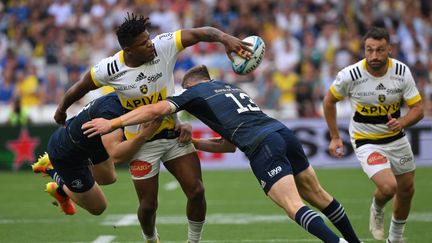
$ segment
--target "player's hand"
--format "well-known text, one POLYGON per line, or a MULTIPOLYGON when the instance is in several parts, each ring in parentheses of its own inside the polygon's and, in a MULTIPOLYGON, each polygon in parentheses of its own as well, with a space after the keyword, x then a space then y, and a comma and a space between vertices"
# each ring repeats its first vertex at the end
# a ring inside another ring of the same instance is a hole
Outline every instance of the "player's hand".
POLYGON ((329 145, 329 152, 333 157, 338 158, 342 157, 344 154, 344 147, 341 139, 339 138, 332 138, 329 145))
POLYGON ((226 54, 232 63, 234 61, 232 56, 231 55, 233 52, 245 59, 250 59, 253 50, 251 48, 252 44, 248 42, 243 41, 240 39, 230 35, 225 35, 223 41, 226 50, 226 54))
POLYGON ((399 131, 403 129, 403 127, 398 119, 392 117, 390 113, 387 114, 388 120, 388 122, 386 124, 389 129, 389 130, 394 131, 394 132, 399 131))
POLYGON ((64 125, 65 125, 65 123, 67 116, 66 112, 61 110, 58 107, 55 112, 54 119, 55 120, 57 124, 64 125))
POLYGON ((163 119, 155 119, 155 120, 140 124, 139 127, 139 131, 138 136, 145 138, 147 141, 149 137, 154 134, 154 133, 160 126, 163 119))
POLYGON ((178 138, 178 142, 181 143, 188 143, 191 141, 192 137, 192 126, 188 123, 183 123, 181 124, 177 123, 175 129, 176 131, 180 131, 180 134, 178 138))
POLYGON ((98 135, 102 135, 112 131, 112 128, 110 120, 107 120, 103 118, 96 118, 83 124, 81 128, 84 130, 83 134, 87 135, 89 138, 98 135))

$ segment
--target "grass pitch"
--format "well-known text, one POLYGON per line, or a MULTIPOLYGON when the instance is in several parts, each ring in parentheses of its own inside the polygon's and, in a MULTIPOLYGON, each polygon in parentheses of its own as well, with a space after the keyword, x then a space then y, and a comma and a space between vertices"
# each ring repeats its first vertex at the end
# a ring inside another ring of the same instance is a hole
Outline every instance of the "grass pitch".
MULTIPOLYGON (((108 209, 100 216, 93 216, 80 208, 75 216, 65 216, 57 208, 51 205, 51 197, 43 191, 45 183, 50 180, 29 172, 0 172, 0 242, 70 242, 119 243, 143 242, 138 223, 135 215, 138 203, 132 183, 126 170, 119 170, 116 184, 103 187, 109 202, 108 209)), ((275 205, 264 195, 251 171, 247 170, 235 171, 203 171, 208 207, 202 243, 244 243, 301 242, 319 242, 296 224, 285 216, 282 210, 275 205)), ((362 169, 318 169, 317 174, 324 187, 343 204, 358 234, 364 242, 375 242, 368 231, 368 223, 369 209, 373 187, 361 170, 362 169)), ((185 243, 187 229, 185 213, 185 197, 174 179, 168 172, 162 172, 160 180, 159 205, 157 225, 162 243, 185 243)), ((432 226, 432 209, 430 205, 432 182, 429 178, 432 173, 432 168, 418 168, 416 176, 416 193, 405 235, 408 243, 432 242, 432 236, 429 232, 432 226)), ((391 205, 387 206, 386 213, 386 229, 388 230, 390 218, 391 205)))

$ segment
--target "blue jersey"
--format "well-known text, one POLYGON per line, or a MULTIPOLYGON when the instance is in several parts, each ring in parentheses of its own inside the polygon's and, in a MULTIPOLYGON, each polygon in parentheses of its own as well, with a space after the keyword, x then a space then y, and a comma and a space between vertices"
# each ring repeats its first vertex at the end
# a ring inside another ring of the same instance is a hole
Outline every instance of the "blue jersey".
POLYGON ((176 111, 181 110, 185 110, 195 116, 212 129, 235 145, 248 156, 252 154, 266 136, 271 133, 286 127, 282 123, 264 114, 260 109, 243 90, 234 85, 225 83, 220 81, 211 81, 198 84, 186 90, 181 95, 169 97, 166 99, 175 105, 176 111))
POLYGON ((83 132, 81 126, 88 121, 97 118, 113 119, 125 113, 116 94, 112 93, 101 97, 87 104, 77 115, 66 121, 66 127, 61 127, 56 130, 49 140, 48 152, 51 159, 56 159, 72 161, 86 160, 90 158, 95 158, 95 154, 101 155, 96 157, 98 161, 92 161, 93 163, 97 163, 107 159, 107 154, 101 140, 100 136, 89 138, 83 132))

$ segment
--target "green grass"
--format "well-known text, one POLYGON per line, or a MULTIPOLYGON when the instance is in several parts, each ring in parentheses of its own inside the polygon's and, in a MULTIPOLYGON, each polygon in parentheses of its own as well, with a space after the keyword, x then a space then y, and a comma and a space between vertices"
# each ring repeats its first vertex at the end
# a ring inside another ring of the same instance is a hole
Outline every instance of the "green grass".
MULTIPOLYGON (((93 216, 80 208, 75 216, 66 216, 50 204, 51 198, 43 191, 44 185, 49 179, 27 172, 0 172, 0 242, 92 242, 103 235, 116 237, 111 242, 143 242, 139 226, 136 222, 131 225, 114 227, 115 222, 108 222, 109 218, 128 214, 134 217, 138 202, 127 170, 119 170, 119 178, 116 184, 103 187, 109 202, 108 209, 100 216, 93 216)), ((286 218, 281 209, 274 205, 264 194, 250 171, 204 171, 204 178, 208 206, 207 219, 203 236, 203 243, 254 242, 258 243, 279 242, 319 242, 296 224, 286 218)), ((375 242, 368 231, 368 215, 373 186, 359 169, 337 169, 331 170, 321 169, 316 171, 323 186, 343 204, 359 236, 366 242, 375 242)), ((174 179, 169 173, 162 173, 160 186, 158 218, 158 230, 164 243, 184 242, 186 238, 185 198, 178 187, 172 190, 165 189, 165 184, 175 185, 174 179)), ((430 205, 432 181, 428 178, 432 173, 432 168, 418 168, 416 178, 416 193, 412 208, 412 216, 406 228, 406 236, 408 243, 432 242, 432 237, 429 233, 432 220, 432 209, 430 205)), ((390 216, 390 205, 387 206, 386 227, 388 228, 390 216)))

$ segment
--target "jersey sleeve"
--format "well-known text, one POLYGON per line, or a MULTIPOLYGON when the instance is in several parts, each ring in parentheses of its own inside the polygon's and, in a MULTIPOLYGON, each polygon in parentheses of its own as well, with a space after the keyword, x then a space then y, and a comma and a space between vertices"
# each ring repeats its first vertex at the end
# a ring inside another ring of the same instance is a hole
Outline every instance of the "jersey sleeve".
POLYGON ((407 104, 408 105, 412 105, 420 101, 421 99, 420 93, 419 92, 417 88, 413 77, 409 68, 408 67, 408 71, 406 75, 405 83, 403 93, 403 97, 407 104))
POLYGON ((169 101, 171 105, 172 114, 173 113, 177 112, 186 108, 184 107, 195 98, 193 97, 196 97, 193 91, 194 90, 188 89, 186 90, 184 90, 181 94, 167 97, 167 101, 169 101))
POLYGON ((158 35, 154 38, 154 42, 155 46, 159 52, 162 52, 159 54, 163 55, 166 60, 171 60, 177 56, 179 52, 181 52, 184 48, 182 44, 181 37, 181 30, 176 30, 178 31, 165 33, 158 35))
POLYGON ((107 83, 106 80, 108 79, 109 75, 106 68, 103 67, 105 67, 109 64, 110 58, 105 58, 91 68, 90 71, 91 77, 93 82, 97 87, 101 87, 108 84, 107 83))
POLYGON ((348 76, 344 70, 341 70, 337 75, 335 79, 330 87, 330 91, 333 95, 333 96, 339 100, 340 100, 349 95, 349 88, 351 80, 348 76))

